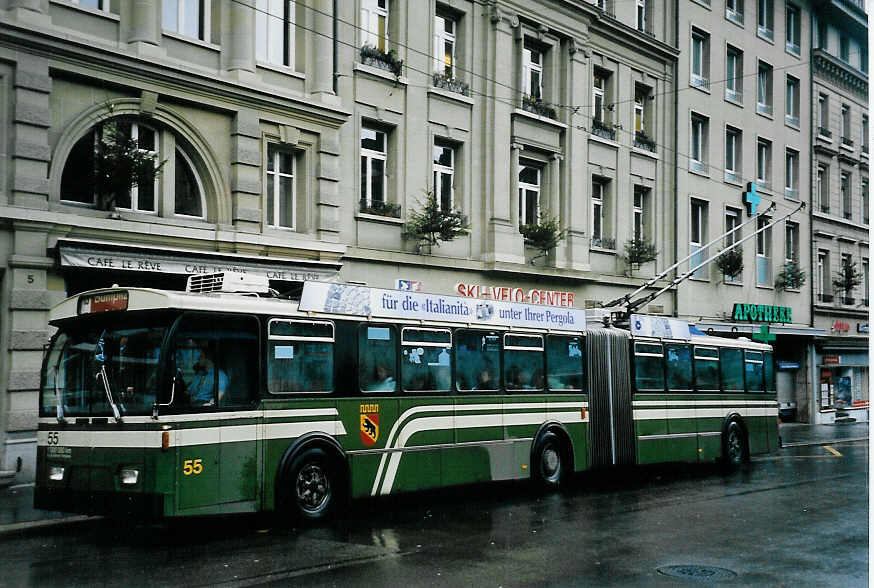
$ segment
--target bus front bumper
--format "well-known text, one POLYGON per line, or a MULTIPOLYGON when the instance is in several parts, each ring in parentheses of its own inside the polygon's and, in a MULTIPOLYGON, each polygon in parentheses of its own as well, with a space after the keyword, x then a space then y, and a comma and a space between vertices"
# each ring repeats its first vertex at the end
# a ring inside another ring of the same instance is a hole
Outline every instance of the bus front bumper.
POLYGON ((37 486, 34 490, 34 507, 43 510, 68 512, 91 515, 102 515, 114 517, 134 517, 140 519, 158 518, 164 516, 164 498, 163 494, 73 491, 66 489, 52 489, 37 486))

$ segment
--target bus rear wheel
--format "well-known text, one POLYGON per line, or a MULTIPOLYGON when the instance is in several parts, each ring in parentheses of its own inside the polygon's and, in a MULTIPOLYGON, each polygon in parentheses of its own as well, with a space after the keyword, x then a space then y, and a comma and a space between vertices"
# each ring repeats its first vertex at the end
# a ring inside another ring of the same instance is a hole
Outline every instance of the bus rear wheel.
POLYGON ((736 467, 747 461, 747 456, 746 439, 743 430, 737 422, 730 422, 725 432, 724 441, 723 453, 725 464, 731 467, 736 467))
POLYGON ((542 489, 557 489, 564 480, 566 472, 566 465, 561 441, 555 433, 547 432, 539 440, 533 453, 533 474, 535 482, 542 489))
POLYGON ((286 482, 286 507, 294 514, 303 519, 312 520, 322 519, 328 516, 334 508, 339 490, 337 482, 337 469, 334 461, 322 448, 311 448, 304 451, 293 460, 286 482))

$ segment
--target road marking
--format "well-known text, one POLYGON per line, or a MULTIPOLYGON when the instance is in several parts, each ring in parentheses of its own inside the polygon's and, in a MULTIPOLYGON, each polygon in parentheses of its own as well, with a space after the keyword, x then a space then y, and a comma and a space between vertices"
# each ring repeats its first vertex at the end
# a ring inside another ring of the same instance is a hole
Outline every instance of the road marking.
POLYGON ((823 447, 836 457, 842 457, 842 454, 833 448, 827 445, 823 447))

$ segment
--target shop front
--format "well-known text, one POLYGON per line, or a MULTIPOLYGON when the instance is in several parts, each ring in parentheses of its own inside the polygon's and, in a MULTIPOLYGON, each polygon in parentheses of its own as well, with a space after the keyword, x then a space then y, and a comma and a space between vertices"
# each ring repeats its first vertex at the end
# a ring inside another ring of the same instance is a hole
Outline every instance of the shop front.
POLYGON ((855 341, 851 342, 846 339, 837 340, 832 338, 817 340, 815 348, 816 396, 816 422, 825 424, 839 422, 867 422, 869 418, 869 386, 867 341, 855 341))

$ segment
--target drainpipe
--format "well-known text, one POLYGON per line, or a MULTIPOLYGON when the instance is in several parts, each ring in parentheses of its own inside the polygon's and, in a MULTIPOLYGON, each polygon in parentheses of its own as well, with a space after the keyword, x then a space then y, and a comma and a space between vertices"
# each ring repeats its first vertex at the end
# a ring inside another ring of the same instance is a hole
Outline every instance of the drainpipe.
MULTIPOLYGON (((673 151, 674 155, 673 194, 673 261, 675 262, 679 259, 678 228, 678 175, 679 171, 678 164, 678 139, 679 135, 678 128, 679 124, 678 111, 679 107, 678 92, 678 60, 676 60, 673 78, 674 87, 673 98, 674 132, 673 151)), ((674 0, 674 46, 679 49, 679 0, 674 0)), ((672 295, 673 301, 673 316, 677 317, 679 313, 678 304, 679 299, 678 292, 679 286, 674 288, 672 295)), ((673 276, 677 275, 676 269, 673 276)))
POLYGON ((810 19, 809 68, 810 121, 809 140, 809 158, 810 162, 809 169, 810 203, 809 212, 810 248, 810 314, 809 323, 811 327, 815 327, 814 312, 815 302, 814 271, 816 260, 815 256, 816 252, 813 231, 815 198, 814 189, 817 173, 814 157, 814 146, 815 136, 814 132, 815 120, 815 105, 819 102, 814 100, 814 82, 813 78, 814 62, 814 33, 815 25, 813 7, 811 3, 810 19))

